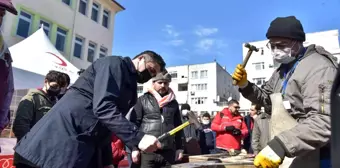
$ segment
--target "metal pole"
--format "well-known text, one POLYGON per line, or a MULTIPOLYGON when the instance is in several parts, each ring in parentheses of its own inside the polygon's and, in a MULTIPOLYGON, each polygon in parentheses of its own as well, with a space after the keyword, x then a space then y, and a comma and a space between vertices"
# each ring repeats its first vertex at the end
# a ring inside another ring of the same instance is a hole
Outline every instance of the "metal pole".
POLYGON ((76 3, 76 6, 74 10, 73 22, 72 26, 72 30, 71 39, 72 37, 71 44, 70 59, 71 64, 72 62, 73 57, 72 53, 74 46, 73 46, 75 38, 74 39, 75 30, 75 26, 77 13, 79 6, 79 0, 73 0, 74 3, 76 3))

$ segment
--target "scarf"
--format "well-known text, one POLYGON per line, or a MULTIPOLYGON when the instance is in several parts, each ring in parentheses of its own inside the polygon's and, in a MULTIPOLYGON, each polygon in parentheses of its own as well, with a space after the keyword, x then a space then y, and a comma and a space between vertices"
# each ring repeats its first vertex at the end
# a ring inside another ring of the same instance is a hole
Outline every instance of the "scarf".
POLYGON ((152 88, 149 88, 148 91, 150 93, 155 97, 158 102, 160 108, 164 107, 167 104, 175 99, 175 95, 171 88, 169 88, 169 89, 168 93, 169 92, 166 96, 162 97, 161 96, 157 91, 152 88))

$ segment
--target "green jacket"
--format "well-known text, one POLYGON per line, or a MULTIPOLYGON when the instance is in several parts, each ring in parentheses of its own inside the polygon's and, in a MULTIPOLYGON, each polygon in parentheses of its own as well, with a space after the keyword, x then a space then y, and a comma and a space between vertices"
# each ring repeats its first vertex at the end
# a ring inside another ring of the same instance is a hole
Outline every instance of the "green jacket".
MULTIPOLYGON (((36 123, 51 109, 56 102, 57 101, 51 101, 49 97, 41 90, 35 89, 30 89, 28 93, 21 100, 19 104, 16 112, 16 116, 13 125, 13 131, 15 135, 17 138, 17 142, 19 142, 21 138, 25 136, 36 123)), ((16 163, 22 163, 23 159, 19 157, 16 153, 14 159, 15 164, 16 163)), ((24 163, 28 164, 27 163, 26 160, 24 163)))

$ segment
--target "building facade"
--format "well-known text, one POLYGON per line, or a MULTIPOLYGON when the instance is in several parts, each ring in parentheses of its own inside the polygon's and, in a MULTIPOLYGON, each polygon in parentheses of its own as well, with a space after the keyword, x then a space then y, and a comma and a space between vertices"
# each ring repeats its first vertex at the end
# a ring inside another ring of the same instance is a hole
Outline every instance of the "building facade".
POLYGON ((42 26, 49 37, 51 41, 60 52, 67 59, 78 68, 87 68, 95 59, 111 54, 113 39, 115 14, 125 9, 114 0, 12 0, 13 3, 18 11, 18 15, 7 14, 4 19, 2 29, 4 37, 8 45, 11 46, 19 42, 32 34, 42 26))
MULTIPOLYGON (((267 81, 268 81, 274 71, 278 66, 278 64, 274 62, 272 57, 271 52, 266 46, 269 40, 264 40, 262 41, 251 42, 249 43, 259 48, 259 52, 253 52, 253 53, 248 62, 246 67, 247 75, 249 81, 254 83, 259 86, 263 85, 267 81)), ((340 56, 339 39, 339 35, 338 30, 330 30, 326 31, 311 33, 306 33, 306 40, 303 45, 306 46, 313 44, 325 47, 324 48, 338 58, 339 63, 340 56)), ((240 102, 242 111, 248 112, 251 105, 251 102, 246 99, 241 95, 240 102)), ((243 60, 249 50, 243 46, 243 60)))
MULTIPOLYGON (((65 58, 78 68, 86 68, 94 61, 98 58, 108 56, 112 51, 115 14, 125 9, 114 0, 11 0, 18 12, 17 16, 8 13, 4 18, 1 29, 7 45, 11 46, 21 41, 32 34, 43 25, 45 32, 55 46, 65 58)), ((22 97, 27 94, 27 89, 23 90, 15 90, 11 104, 11 120, 10 124, 4 131, 2 136, 7 137, 13 137, 11 130, 17 107, 22 97)))
MULTIPOLYGON (((226 105, 227 99, 230 97, 234 99, 239 100, 239 93, 236 87, 232 85, 232 79, 229 73, 220 65, 216 62, 211 63, 188 65, 183 65, 179 66, 167 67, 168 72, 172 75, 172 81, 170 84, 171 89, 175 92, 176 98, 180 105, 186 103, 190 104, 192 110, 198 115, 208 112, 212 115, 216 114, 216 112, 221 111, 226 105)), ((150 81, 142 85, 138 85, 138 97, 144 94, 152 85, 151 81, 150 81)))

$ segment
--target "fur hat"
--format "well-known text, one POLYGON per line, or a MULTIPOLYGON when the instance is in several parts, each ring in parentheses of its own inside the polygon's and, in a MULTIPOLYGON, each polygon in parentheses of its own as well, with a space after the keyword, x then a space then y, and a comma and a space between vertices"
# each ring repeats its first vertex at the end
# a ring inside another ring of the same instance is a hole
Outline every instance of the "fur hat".
POLYGON ((171 82, 171 76, 166 70, 162 72, 157 74, 153 79, 152 77, 152 82, 155 82, 159 80, 164 80, 170 82, 171 82))

